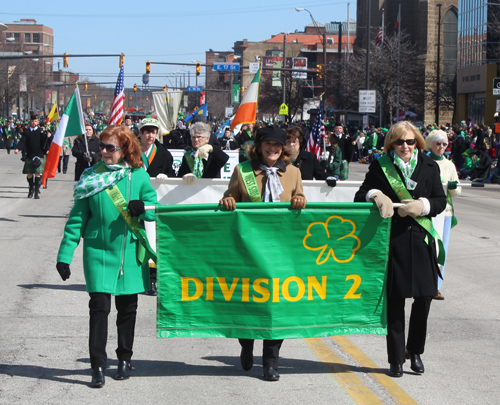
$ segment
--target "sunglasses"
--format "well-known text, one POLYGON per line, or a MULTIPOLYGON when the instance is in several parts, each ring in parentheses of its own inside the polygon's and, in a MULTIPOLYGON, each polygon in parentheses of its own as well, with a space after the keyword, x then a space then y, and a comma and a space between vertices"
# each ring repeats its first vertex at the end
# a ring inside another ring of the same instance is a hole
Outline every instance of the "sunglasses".
POLYGON ((101 151, 105 149, 109 152, 112 153, 118 150, 121 150, 122 148, 122 147, 111 144, 105 144, 101 142, 99 144, 99 148, 101 151))
POLYGON ((399 146, 403 145, 405 143, 409 146, 414 145, 416 143, 416 139, 405 139, 407 140, 401 139, 399 139, 394 142, 394 143, 399 146))
POLYGON ((448 146, 448 143, 444 143, 443 141, 443 143, 439 142, 434 143, 438 146, 448 146))

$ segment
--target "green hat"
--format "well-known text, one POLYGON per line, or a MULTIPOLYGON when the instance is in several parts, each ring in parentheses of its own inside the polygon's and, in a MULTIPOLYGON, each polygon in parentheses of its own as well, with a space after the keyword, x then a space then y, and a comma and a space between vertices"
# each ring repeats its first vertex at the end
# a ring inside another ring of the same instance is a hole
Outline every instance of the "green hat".
POLYGON ((160 126, 158 120, 150 117, 146 117, 148 118, 144 118, 139 125, 139 129, 140 131, 145 127, 154 127, 158 129, 160 129, 160 126))

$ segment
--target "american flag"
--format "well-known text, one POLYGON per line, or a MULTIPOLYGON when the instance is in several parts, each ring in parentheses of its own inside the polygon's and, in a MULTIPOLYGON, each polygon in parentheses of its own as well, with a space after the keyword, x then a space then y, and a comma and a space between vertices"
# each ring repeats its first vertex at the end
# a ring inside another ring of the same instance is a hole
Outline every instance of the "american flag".
POLYGON ((387 49, 387 42, 385 38, 382 20, 378 31, 377 36, 375 40, 375 45, 380 48, 385 49, 387 49))
POLYGON ((323 114, 323 100, 321 100, 319 110, 313 125, 307 145, 306 150, 316 155, 319 161, 321 153, 321 146, 322 140, 325 136, 325 130, 323 114))
POLYGON ((109 122, 109 125, 120 125, 123 119, 124 103, 124 65, 122 64, 116 85, 114 95, 109 122))

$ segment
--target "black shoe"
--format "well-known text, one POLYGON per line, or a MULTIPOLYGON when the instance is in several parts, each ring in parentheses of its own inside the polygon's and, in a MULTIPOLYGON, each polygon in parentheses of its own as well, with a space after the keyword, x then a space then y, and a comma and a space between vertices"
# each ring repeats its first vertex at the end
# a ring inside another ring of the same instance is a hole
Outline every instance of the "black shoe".
POLYGON ((406 351, 406 358, 410 360, 411 364, 410 369, 416 373, 421 374, 425 372, 424 366, 421 360, 420 355, 416 354, 413 354, 408 351, 406 351))
POLYGON ((92 370, 92 374, 91 387, 94 388, 101 388, 104 386, 105 382, 105 369, 101 367, 99 367, 92 370))
POLYGON ((254 359, 253 358, 253 346, 252 348, 248 348, 242 347, 240 355, 240 362, 242 367, 245 371, 249 371, 253 366, 254 359))
POLYGON ((392 377, 398 378, 403 376, 403 369, 402 364, 390 364, 390 367, 388 375, 392 377))
POLYGON ((32 190, 31 188, 29 189, 28 198, 32 198, 34 194, 34 187, 32 190))
POLYGON ((268 368, 264 368, 263 375, 265 380, 268 381, 278 381, 280 377, 278 372, 277 371, 277 370, 272 367, 266 367, 268 368))
POLYGON ((156 278, 150 278, 150 290, 146 293, 151 296, 155 296, 157 295, 157 291, 156 278))
POLYGON ((131 371, 132 367, 130 362, 128 361, 119 361, 117 371, 115 378, 117 380, 124 380, 129 378, 130 376, 131 371))

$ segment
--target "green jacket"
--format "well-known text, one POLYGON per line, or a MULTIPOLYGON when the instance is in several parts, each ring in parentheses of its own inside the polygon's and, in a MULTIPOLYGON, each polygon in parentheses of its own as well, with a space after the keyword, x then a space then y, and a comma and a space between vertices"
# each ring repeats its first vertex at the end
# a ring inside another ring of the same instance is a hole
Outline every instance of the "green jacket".
MULTIPOLYGON (((76 200, 64 230, 64 236, 58 252, 57 261, 70 264, 75 250, 83 237, 83 263, 87 292, 109 293, 115 295, 123 295, 139 293, 149 290, 149 269, 147 261, 143 264, 137 258, 139 242, 116 208, 105 190, 97 194, 83 199, 76 200)), ((149 175, 142 167, 138 169, 133 169, 130 174, 116 184, 127 202, 131 200, 142 200, 147 205, 158 205, 156 192, 151 185, 149 175)), ((148 211, 140 216, 140 220, 155 221, 155 211, 148 211)))
POLYGON ((325 148, 328 153, 328 162, 327 175, 340 175, 340 170, 342 163, 342 153, 341 149, 337 146, 333 147, 329 146, 325 148))

